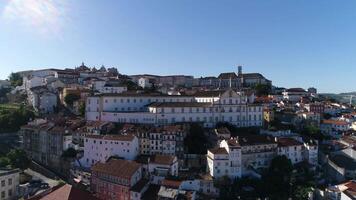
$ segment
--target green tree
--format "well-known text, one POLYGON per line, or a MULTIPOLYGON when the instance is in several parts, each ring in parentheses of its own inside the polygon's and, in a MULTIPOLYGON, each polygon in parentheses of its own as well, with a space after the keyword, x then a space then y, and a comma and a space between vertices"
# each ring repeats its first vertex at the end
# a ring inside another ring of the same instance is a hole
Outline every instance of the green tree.
POLYGON ((268 95, 271 91, 271 86, 266 84, 257 84, 254 88, 255 91, 257 96, 259 96, 268 95))
POLYGON ((79 113, 81 116, 85 116, 85 107, 86 107, 85 103, 81 103, 79 106, 79 113))
POLYGON ((76 94, 67 94, 64 98, 65 103, 68 105, 72 106, 74 102, 80 99, 80 96, 76 94))
POLYGON ((292 176, 293 166, 290 160, 285 156, 278 156, 274 158, 273 158, 271 162, 270 166, 267 171, 268 172, 264 174, 263 179, 266 184, 267 190, 271 199, 286 199, 290 196, 290 192, 292 183, 292 176))
POLYGON ((296 200, 308 200, 309 198, 309 193, 312 192, 312 188, 308 186, 303 186, 299 185, 298 187, 297 185, 293 192, 293 198, 291 199, 296 200))
POLYGON ((67 158, 75 158, 77 154, 77 151, 73 148, 69 148, 63 152, 62 157, 67 158))
POLYGON ((0 157, 0 168, 3 168, 8 166, 9 164, 10 166, 10 160, 6 157, 0 157))
POLYGON ((26 152, 23 150, 17 149, 13 149, 7 154, 7 158, 9 159, 11 166, 15 168, 19 168, 23 170, 28 168, 31 162, 31 161, 27 156, 26 152))
POLYGON ((207 145, 208 141, 204 133, 204 129, 201 125, 201 124, 196 123, 192 123, 191 125, 190 123, 190 128, 189 133, 185 139, 184 140, 184 144, 186 148, 187 146, 188 153, 193 154, 206 154, 207 152, 207 145))
POLYGON ((317 127, 312 125, 308 125, 306 126, 305 126, 301 132, 301 134, 310 138, 317 140, 323 140, 325 138, 323 134, 322 134, 320 129, 317 127))
POLYGON ((23 80, 19 73, 11 73, 9 76, 9 78, 11 85, 15 87, 18 86, 22 85, 23 81, 23 80))

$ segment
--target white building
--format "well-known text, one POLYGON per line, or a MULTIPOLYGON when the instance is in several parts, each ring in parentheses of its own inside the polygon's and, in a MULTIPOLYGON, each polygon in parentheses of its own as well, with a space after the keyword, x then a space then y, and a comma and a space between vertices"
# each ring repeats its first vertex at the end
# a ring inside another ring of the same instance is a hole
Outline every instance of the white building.
POLYGON ((0 169, 0 199, 3 200, 8 200, 17 199, 17 189, 19 185, 20 177, 19 179, 20 170, 17 169, 9 170, 0 169))
POLYGON ((149 172, 151 176, 159 176, 163 177, 172 176, 178 176, 178 160, 176 156, 162 155, 155 155, 151 157, 149 162, 148 165, 148 172, 149 172))
POLYGON ((58 98, 56 94, 49 92, 48 92, 46 88, 40 87, 36 87, 38 88, 32 88, 32 89, 28 91, 28 97, 27 97, 29 104, 30 105, 37 111, 43 113, 50 113, 54 112, 55 106, 56 108, 58 103, 57 100, 58 98))
POLYGON ((234 178, 241 177, 242 173, 241 158, 242 160, 241 146, 240 146, 237 138, 231 138, 233 139, 224 140, 220 143, 220 147, 221 147, 225 148, 229 156, 229 168, 230 166, 229 173, 229 177, 234 178))
POLYGON ((281 94, 283 94, 283 98, 286 100, 293 102, 298 102, 300 101, 302 97, 304 97, 308 95, 308 92, 301 88, 291 88, 286 90, 281 94))
POLYGON ((314 166, 316 166, 318 163, 318 146, 317 142, 313 141, 309 142, 305 142, 304 145, 304 149, 303 154, 304 160, 308 161, 308 163, 314 166))
POLYGON ((122 85, 112 84, 108 84, 108 83, 106 84, 102 87, 97 90, 101 93, 110 94, 117 94, 122 93, 127 91, 127 87, 122 85))
POLYGON ((143 88, 150 88, 152 87, 152 83, 151 83, 149 78, 145 77, 142 77, 138 79, 138 85, 143 88))
POLYGON ((277 138, 278 148, 277 154, 286 156, 292 163, 293 164, 295 164, 303 161, 304 159, 303 154, 304 144, 292 138, 277 138))
POLYGON ((208 150, 207 155, 208 172, 212 177, 216 178, 220 178, 224 176, 229 176, 230 171, 229 160, 229 155, 226 149, 222 147, 217 147, 219 148, 210 149, 208 150))
POLYGON ((350 129, 351 124, 345 121, 333 120, 323 120, 323 121, 320 126, 321 131, 322 133, 333 137, 337 137, 337 138, 341 136, 343 132, 344 132, 350 129))
POLYGON ((100 120, 105 121, 128 123, 159 124, 167 124, 181 122, 199 122, 203 123, 205 127, 211 127, 220 122, 227 122, 239 127, 262 126, 263 117, 262 104, 254 104, 254 95, 246 95, 242 92, 236 92, 232 90, 226 91, 209 91, 196 94, 194 96, 172 95, 133 93, 112 94, 92 96, 87 98, 86 109, 86 119, 96 121, 100 120))
POLYGON ((132 135, 90 135, 85 137, 84 144, 84 155, 81 160, 81 164, 85 167, 90 167, 97 162, 105 163, 111 156, 116 156, 128 160, 134 160, 139 153, 139 143, 137 137, 132 135))

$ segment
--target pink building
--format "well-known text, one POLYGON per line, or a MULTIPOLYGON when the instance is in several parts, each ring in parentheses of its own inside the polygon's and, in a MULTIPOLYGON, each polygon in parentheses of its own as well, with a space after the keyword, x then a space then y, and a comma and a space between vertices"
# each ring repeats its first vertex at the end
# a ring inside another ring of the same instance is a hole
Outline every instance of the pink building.
POLYGON ((142 169, 141 165, 133 161, 130 161, 118 159, 112 159, 105 163, 98 162, 91 168, 92 172, 91 181, 91 187, 92 191, 96 193, 96 197, 100 199, 107 200, 128 200, 132 199, 130 189, 141 180, 142 176, 142 169))

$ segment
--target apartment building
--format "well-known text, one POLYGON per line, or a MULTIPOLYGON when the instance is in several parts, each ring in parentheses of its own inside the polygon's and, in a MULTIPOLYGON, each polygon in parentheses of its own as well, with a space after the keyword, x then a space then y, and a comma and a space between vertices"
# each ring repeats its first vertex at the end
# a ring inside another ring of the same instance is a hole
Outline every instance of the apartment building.
POLYGON ((238 140, 241 147, 241 152, 242 174, 243 174, 252 168, 254 169, 265 168, 269 167, 271 161, 277 154, 277 149, 278 145, 274 137, 262 135, 250 135, 248 136, 239 137, 238 140))
POLYGON ((165 125, 161 126, 143 125, 134 125, 136 126, 125 125, 121 131, 122 134, 132 134, 137 136, 139 140, 140 152, 141 155, 175 155, 180 159, 183 159, 184 153, 184 138, 186 137, 188 130, 187 125, 165 125))
POLYGON ((296 140, 292 138, 277 138, 278 148, 277 154, 279 155, 283 155, 285 156, 294 164, 304 161, 304 157, 303 153, 304 145, 303 143, 296 140))
POLYGON ((262 126, 263 117, 262 104, 254 104, 254 94, 247 95, 243 92, 237 92, 231 89, 224 91, 213 91, 199 92, 193 95, 169 95, 155 94, 133 93, 109 94, 104 94, 88 97, 86 105, 86 119, 96 121, 100 120, 105 121, 128 123, 156 124, 160 125, 169 124, 180 122, 198 122, 203 123, 205 127, 212 127, 219 122, 227 122, 239 127, 262 126))
POLYGON ((23 137, 23 148, 32 159, 39 163, 49 167, 57 171, 58 172, 62 172, 61 157, 64 151, 71 147, 72 141, 72 131, 69 127, 57 125, 55 123, 44 120, 39 119, 32 122, 30 122, 26 125, 21 127, 20 132, 23 137))
POLYGON ((343 134, 342 133, 350 129, 351 124, 345 121, 333 120, 323 120, 320 126, 321 132, 324 134, 334 137, 338 138, 339 137, 343 134))
POLYGON ((220 178, 224 176, 229 176, 230 169, 229 164, 229 156, 227 150, 223 147, 215 147, 217 148, 210 149, 208 150, 207 155, 207 162, 208 168, 207 170, 210 175, 215 178, 220 178))
POLYGON ((139 142, 137 137, 133 135, 87 135, 84 140, 84 155, 80 162, 83 167, 90 167, 94 164, 98 162, 105 163, 110 157, 114 156, 122 158, 128 160, 134 160, 139 153, 139 142))
POLYGON ((104 163, 98 162, 91 167, 92 174, 91 177, 91 188, 97 198, 105 200, 128 200, 132 199, 131 194, 131 190, 142 178, 142 166, 134 161, 130 161, 118 159, 111 159, 104 163))
POLYGON ((19 185, 20 170, 16 169, 0 169, 0 199, 3 200, 13 200, 17 199, 17 188, 19 185))

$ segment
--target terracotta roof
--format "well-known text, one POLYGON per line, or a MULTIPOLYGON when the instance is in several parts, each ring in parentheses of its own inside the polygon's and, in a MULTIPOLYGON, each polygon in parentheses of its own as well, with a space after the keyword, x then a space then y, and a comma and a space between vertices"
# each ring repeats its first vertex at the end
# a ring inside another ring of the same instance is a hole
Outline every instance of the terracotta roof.
POLYGON ((164 186, 171 188, 178 189, 180 186, 182 182, 183 181, 173 180, 164 179, 164 181, 163 179, 161 185, 164 186))
POLYGON ((356 199, 356 182, 354 181, 350 181, 345 184, 345 186, 348 188, 343 192, 347 195, 353 199, 356 199))
POLYGON ((348 125, 348 123, 344 121, 332 120, 323 120, 323 124, 327 124, 342 125, 348 125))
POLYGON ((278 140, 277 141, 279 146, 299 146, 304 144, 292 138, 278 138, 278 140))
POLYGON ((130 141, 134 140, 135 136, 133 135, 89 135, 85 137, 88 138, 98 139, 107 140, 111 140, 126 141, 130 141))
POLYGON ((141 166, 142 165, 134 161, 131 161, 119 159, 112 159, 105 163, 101 163, 99 162, 92 166, 91 170, 94 172, 98 172, 126 179, 130 179, 134 174, 134 173, 140 169, 141 166))
POLYGON ((236 148, 240 147, 240 145, 238 141, 238 139, 234 138, 230 138, 232 139, 227 140, 227 142, 229 146, 229 147, 236 148))
POLYGON ((209 149, 210 152, 214 154, 228 154, 228 153, 225 148, 212 148, 214 149, 209 149))
POLYGON ((36 196, 32 198, 29 199, 31 200, 97 200, 99 199, 95 197, 89 193, 85 191, 75 188, 72 186, 68 184, 62 186, 53 188, 52 191, 44 196, 40 195, 41 196, 36 196))
POLYGON ((174 163, 175 157, 176 156, 166 155, 153 155, 150 160, 150 162, 158 164, 167 165, 172 165, 174 163))

